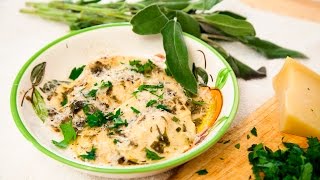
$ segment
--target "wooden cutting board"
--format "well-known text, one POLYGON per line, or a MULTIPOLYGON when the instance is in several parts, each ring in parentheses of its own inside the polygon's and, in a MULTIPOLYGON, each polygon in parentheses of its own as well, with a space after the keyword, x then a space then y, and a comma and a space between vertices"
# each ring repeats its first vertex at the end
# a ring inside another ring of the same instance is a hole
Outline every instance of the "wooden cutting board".
POLYGON ((250 115, 238 125, 230 129, 223 137, 220 141, 203 154, 189 162, 179 167, 174 175, 170 179, 184 180, 189 179, 228 179, 247 180, 251 177, 253 178, 251 167, 248 160, 248 153, 247 149, 253 144, 262 143, 274 150, 282 147, 282 136, 284 141, 296 143, 303 147, 307 146, 306 138, 282 133, 279 130, 279 106, 275 98, 272 98, 250 115), (202 169, 206 169, 209 173, 206 175, 199 175, 195 172, 202 169), (250 133, 253 127, 256 127, 258 136, 256 137, 250 133), (241 147, 238 149, 234 147, 239 143, 241 147), (225 144, 221 142, 230 141, 225 144), (249 140, 247 137, 249 135, 249 140))

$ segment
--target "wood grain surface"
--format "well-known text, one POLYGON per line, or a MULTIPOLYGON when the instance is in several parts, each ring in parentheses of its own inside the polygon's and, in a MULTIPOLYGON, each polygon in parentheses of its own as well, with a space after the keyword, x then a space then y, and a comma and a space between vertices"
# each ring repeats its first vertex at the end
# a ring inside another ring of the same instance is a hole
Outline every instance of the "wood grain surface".
POLYGON ((251 167, 248 160, 248 153, 247 149, 253 144, 263 143, 267 146, 274 150, 282 147, 282 137, 284 137, 284 141, 296 143, 303 147, 307 146, 306 138, 282 133, 279 130, 279 111, 278 113, 279 106, 277 101, 273 98, 269 100, 248 117, 240 124, 234 127, 227 132, 219 142, 203 154, 189 162, 179 167, 174 175, 170 179, 178 180, 195 179, 227 179, 248 180, 250 176, 253 178, 251 167), (206 175, 199 175, 195 172, 202 169, 206 169, 209 173, 206 175), (257 137, 253 136, 250 132, 254 126, 256 127, 258 135, 257 137), (239 143, 241 147, 238 149, 234 147, 239 143), (228 143, 224 144, 227 140, 228 143), (249 135, 249 140, 247 137, 249 135))
POLYGON ((316 22, 320 22, 320 1, 318 0, 242 0, 244 3, 254 8, 270 11, 280 14, 299 18, 316 22))

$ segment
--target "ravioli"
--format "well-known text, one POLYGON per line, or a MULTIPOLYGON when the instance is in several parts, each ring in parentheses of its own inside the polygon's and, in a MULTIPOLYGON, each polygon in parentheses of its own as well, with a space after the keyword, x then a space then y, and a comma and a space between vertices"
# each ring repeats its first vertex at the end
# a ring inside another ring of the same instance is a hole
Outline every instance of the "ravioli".
POLYGON ((132 57, 115 56, 102 58, 87 65, 81 75, 74 81, 69 83, 63 82, 59 83, 53 92, 47 93, 47 104, 50 116, 47 124, 57 131, 60 131, 59 127, 61 123, 71 119, 73 126, 77 132, 77 137, 70 147, 74 153, 76 158, 93 164, 104 165, 127 165, 148 164, 178 156, 193 147, 197 137, 197 121, 206 115, 211 99, 207 94, 209 87, 199 87, 199 96, 192 99, 186 95, 183 89, 175 79, 167 75, 165 71, 160 65, 164 62, 132 57), (89 152, 94 149, 95 159, 86 159, 80 156, 89 152), (147 151, 156 157, 148 155, 147 151))

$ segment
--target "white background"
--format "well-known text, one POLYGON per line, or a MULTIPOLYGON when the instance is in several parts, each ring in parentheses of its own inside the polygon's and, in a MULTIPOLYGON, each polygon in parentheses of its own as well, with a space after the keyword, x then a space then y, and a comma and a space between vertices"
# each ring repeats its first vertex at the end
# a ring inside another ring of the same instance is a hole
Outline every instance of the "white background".
MULTIPOLYGON (((1 102, 0 107, 0 176, 0 180, 29 179, 41 180, 46 179, 57 179, 61 180, 68 179, 86 180, 99 178, 80 173, 53 160, 41 153, 35 148, 20 134, 13 121, 10 110, 10 92, 13 81, 17 73, 24 63, 38 50, 45 45, 57 38, 66 34, 69 30, 67 26, 59 23, 46 21, 36 17, 19 13, 19 9, 24 6, 24 0, 0 0, 0 83, 0 98, 1 102)), ((285 47, 295 49, 304 52, 310 59, 300 61, 320 73, 320 24, 305 21, 256 10, 249 7, 236 0, 226 0, 218 5, 215 9, 231 10, 239 13, 247 17, 250 22, 255 26, 258 37, 270 40, 285 47)), ((261 105, 268 99, 273 96, 272 82, 272 78, 279 70, 283 64, 283 60, 268 60, 246 47, 238 43, 224 44, 224 47, 236 57, 256 69, 263 65, 267 67, 268 77, 264 79, 248 81, 239 80, 240 90, 240 105, 238 113, 233 125, 240 123, 248 115, 261 105)), ((166 179, 170 173, 166 173, 149 179, 166 179)))

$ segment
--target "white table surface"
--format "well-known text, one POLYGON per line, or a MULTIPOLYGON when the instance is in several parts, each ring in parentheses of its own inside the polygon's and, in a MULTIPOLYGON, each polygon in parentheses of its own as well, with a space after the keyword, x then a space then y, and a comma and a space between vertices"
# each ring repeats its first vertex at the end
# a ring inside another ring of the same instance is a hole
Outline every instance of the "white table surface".
MULTIPOLYGON (((0 140, 1 144, 0 153, 0 180, 31 179, 29 180, 70 179, 84 180, 93 179, 102 179, 81 173, 57 162, 42 154, 27 141, 19 132, 14 123, 11 115, 9 103, 11 87, 16 74, 25 62, 29 58, 38 50, 45 45, 68 32, 68 27, 62 24, 43 20, 37 17, 21 14, 17 11, 24 6, 24 0, 0 0, 0 80, 1 84, 0 97, 1 102, 0 107, 1 116, 0 125, 0 140)), ((310 67, 320 73, 320 24, 277 15, 270 13, 256 10, 249 7, 236 0, 226 0, 215 8, 230 10, 243 14, 256 27, 257 36, 270 40, 288 48, 296 49, 305 53, 310 59, 301 61, 310 67)), ((273 91, 271 83, 273 77, 279 70, 283 64, 283 60, 268 60, 246 47, 238 43, 224 44, 224 47, 236 57, 256 69, 262 65, 267 67, 268 77, 264 79, 248 81, 239 80, 240 90, 240 105, 238 113, 233 125, 241 123, 241 120, 252 112, 269 98, 273 96, 273 91)), ((170 173, 165 173, 148 179, 166 179, 170 173)))

